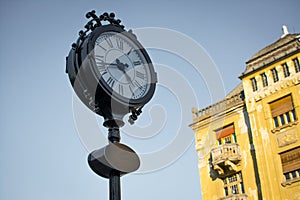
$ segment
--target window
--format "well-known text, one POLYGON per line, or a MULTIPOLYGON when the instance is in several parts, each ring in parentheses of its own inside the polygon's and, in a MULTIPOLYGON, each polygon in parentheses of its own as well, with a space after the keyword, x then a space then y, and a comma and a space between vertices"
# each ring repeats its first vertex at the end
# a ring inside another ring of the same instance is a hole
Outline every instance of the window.
POLYGON ((227 136, 229 137, 225 137, 224 140, 226 144, 234 143, 232 141, 231 136, 227 136))
POLYGON ((228 196, 229 195, 228 191, 228 187, 226 187, 224 188, 225 196, 228 196))
POLYGON ((286 77, 290 76, 289 68, 287 64, 288 63, 283 63, 285 64, 282 64, 283 71, 284 73, 284 77, 286 77))
POLYGON ((293 96, 289 95, 287 96, 270 103, 270 107, 273 120, 275 129, 276 128, 292 122, 297 120, 295 110, 293 106, 292 97, 293 96))
POLYGON ((274 69, 271 69, 272 74, 274 83, 279 81, 278 73, 276 69, 277 68, 272 68, 274 69))
POLYGON ((299 181, 300 179, 300 147, 297 147, 297 148, 284 152, 280 154, 282 166, 283 173, 286 180, 286 182, 290 182, 299 181))
POLYGON ((224 178, 223 180, 224 186, 224 190, 225 196, 228 196, 234 194, 241 194, 245 193, 244 188, 242 174, 243 173, 239 172, 237 173, 232 175, 224 178))
POLYGON ((237 142, 236 139, 236 135, 234 129, 234 125, 232 125, 234 124, 230 125, 216 131, 216 137, 218 141, 218 144, 219 146, 225 144, 235 143, 237 142))
POLYGON ((218 139, 218 144, 219 146, 223 144, 222 143, 221 139, 218 139))
POLYGON ((296 59, 293 59, 294 67, 295 67, 295 71, 296 73, 300 72, 300 66, 298 58, 294 58, 296 59))
POLYGON ((262 73, 261 76, 263 84, 263 88, 264 87, 268 86, 268 82, 267 77, 265 73, 262 73))
POLYGON ((258 90, 257 86, 257 82, 255 78, 251 78, 250 80, 251 80, 253 91, 257 91, 258 90))

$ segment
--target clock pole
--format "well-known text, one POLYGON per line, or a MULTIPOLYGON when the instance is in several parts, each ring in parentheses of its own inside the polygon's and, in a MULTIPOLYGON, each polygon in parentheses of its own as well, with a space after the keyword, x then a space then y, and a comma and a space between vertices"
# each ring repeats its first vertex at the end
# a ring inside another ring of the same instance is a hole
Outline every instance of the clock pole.
MULTIPOLYGON (((110 200, 121 200, 121 188, 120 177, 120 173, 116 170, 112 170, 110 175, 109 176, 109 187, 110 193, 109 191, 110 200)), ((108 138, 110 142, 115 143, 119 143, 120 141, 120 132, 119 127, 116 126, 108 129, 108 138)))
POLYGON ((120 128, 123 124, 118 117, 118 119, 111 118, 104 121, 104 126, 108 128, 108 138, 109 144, 102 148, 94 151, 89 154, 88 158, 88 162, 90 167, 95 173, 104 178, 109 179, 109 200, 121 200, 121 182, 120 177, 126 174, 136 171, 140 165, 140 161, 138 155, 128 146, 124 144, 120 143, 120 128))
POLYGON ((121 195, 120 178, 120 174, 117 172, 112 172, 111 176, 110 174, 109 182, 110 194, 109 193, 110 199, 111 200, 121 200, 121 195))

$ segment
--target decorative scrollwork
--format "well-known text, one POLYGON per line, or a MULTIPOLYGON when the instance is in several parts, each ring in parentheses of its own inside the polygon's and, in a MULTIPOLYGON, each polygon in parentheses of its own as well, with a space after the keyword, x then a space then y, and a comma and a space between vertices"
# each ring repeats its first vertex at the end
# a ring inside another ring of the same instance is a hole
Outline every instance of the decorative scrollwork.
MULTIPOLYGON (((102 26, 102 22, 107 22, 111 24, 119 27, 125 30, 125 26, 123 25, 121 25, 121 20, 115 18, 115 13, 111 13, 109 14, 106 12, 105 12, 101 15, 98 17, 95 10, 92 10, 86 14, 86 18, 91 20, 87 22, 88 23, 84 26, 85 30, 80 30, 79 33, 79 37, 77 41, 77 42, 72 44, 72 48, 73 48, 77 51, 78 48, 80 44, 80 40, 81 42, 86 36, 89 31, 93 31, 94 30, 98 27, 102 26)), ((136 37, 132 32, 132 30, 127 31, 129 32, 135 37, 136 37)))
POLYGON ((137 109, 132 109, 131 115, 129 117, 128 121, 132 126, 138 118, 138 117, 142 112, 142 110, 143 106, 142 106, 137 109))
POLYGON ((96 28, 102 26, 102 22, 104 22, 106 21, 113 25, 118 26, 123 29, 126 27, 123 25, 121 25, 121 20, 115 18, 115 13, 111 13, 109 14, 106 12, 105 12, 101 15, 99 17, 94 13, 96 13, 94 9, 86 14, 86 18, 91 19, 89 18, 93 18, 83 27, 87 30, 83 31, 80 31, 79 35, 82 36, 82 35, 84 36, 87 32, 91 30, 92 31, 96 28))

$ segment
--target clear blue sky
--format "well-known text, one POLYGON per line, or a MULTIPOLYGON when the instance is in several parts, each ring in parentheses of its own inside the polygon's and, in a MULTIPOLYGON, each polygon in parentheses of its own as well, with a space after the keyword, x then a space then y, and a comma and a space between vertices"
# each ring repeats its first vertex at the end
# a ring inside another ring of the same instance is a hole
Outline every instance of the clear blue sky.
MULTIPOLYGON (((281 28, 283 24, 287 25, 291 33, 300 32, 300 2, 296 0, 280 1, 276 0, 260 1, 229 0, 209 1, 196 0, 186 1, 178 0, 168 1, 154 0, 150 1, 82 0, 75 1, 1 0, 0 5, 1 44, 0 63, 0 132, 0 200, 17 200, 21 199, 36 200, 40 199, 75 200, 87 199, 91 200, 108 199, 108 181, 95 175, 89 168, 86 161, 88 153, 84 143, 77 132, 73 115, 72 98, 73 92, 65 71, 65 60, 71 45, 77 38, 77 33, 86 24, 85 13, 94 9, 100 14, 105 11, 114 12, 127 28, 159 27, 171 29, 184 34, 198 42, 209 55, 216 65, 222 78, 227 93, 239 83, 238 77, 245 68, 245 62, 260 49, 277 40, 281 35, 281 28)), ((197 164, 197 157, 193 141, 186 151, 182 150, 183 155, 169 164, 151 172, 127 175, 122 178, 122 197, 126 200, 152 200, 156 199, 189 200, 201 200, 201 194, 197 164)), ((187 63, 173 55, 161 51, 149 50, 153 62, 163 64, 177 69, 185 79, 189 80, 191 87, 195 90, 199 105, 188 105, 190 116, 182 119, 177 108, 180 101, 169 97, 179 96, 160 86, 152 102, 145 109, 140 123, 147 123, 147 109, 152 105, 160 104, 165 113, 165 124, 157 136, 144 139, 127 134, 122 137, 123 142, 135 148, 139 154, 150 153, 163 148, 172 140, 180 123, 187 127, 192 118, 191 107, 196 106, 200 108, 211 104, 210 92, 205 85, 205 78, 191 76, 191 72, 185 72, 184 67, 187 63)), ((193 131, 187 128, 185 134, 189 137, 193 136, 193 131)), ((97 118, 98 122, 102 124, 102 118, 97 118)), ((178 146, 173 146, 175 153, 178 146)), ((155 162, 160 162, 159 157, 155 162)))

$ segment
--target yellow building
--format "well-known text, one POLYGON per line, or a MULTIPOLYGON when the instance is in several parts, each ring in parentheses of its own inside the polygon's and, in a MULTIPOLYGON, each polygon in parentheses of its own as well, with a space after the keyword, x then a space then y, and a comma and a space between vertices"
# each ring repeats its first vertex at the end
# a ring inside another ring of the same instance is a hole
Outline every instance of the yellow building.
POLYGON ((286 27, 283 27, 284 33, 277 41, 259 51, 246 62, 246 68, 240 77, 241 83, 220 102, 199 110, 193 107, 193 121, 190 127, 195 131, 196 148, 198 155, 198 164, 203 200, 254 200, 258 199, 271 200, 300 200, 300 126, 299 122, 300 114, 300 34, 288 34, 286 27))

